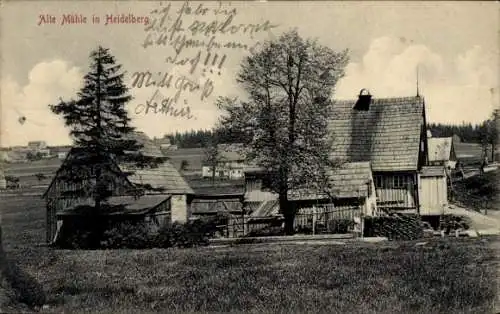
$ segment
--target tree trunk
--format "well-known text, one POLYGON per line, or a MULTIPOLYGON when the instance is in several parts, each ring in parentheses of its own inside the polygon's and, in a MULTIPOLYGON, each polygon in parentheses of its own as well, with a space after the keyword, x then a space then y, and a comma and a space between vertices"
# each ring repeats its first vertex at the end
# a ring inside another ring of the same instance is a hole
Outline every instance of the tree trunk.
POLYGON ((495 160, 495 145, 493 142, 491 145, 491 162, 494 162, 495 160))
POLYGON ((294 226, 295 212, 289 203, 287 198, 287 194, 286 192, 282 192, 279 196, 279 201, 280 211, 283 215, 285 220, 284 223, 284 231, 286 235, 293 235, 294 233, 294 226))

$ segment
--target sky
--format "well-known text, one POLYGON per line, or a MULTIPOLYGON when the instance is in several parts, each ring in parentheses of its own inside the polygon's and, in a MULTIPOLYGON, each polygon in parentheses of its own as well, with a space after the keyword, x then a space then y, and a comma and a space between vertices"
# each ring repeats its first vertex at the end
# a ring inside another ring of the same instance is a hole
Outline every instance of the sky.
POLYGON ((241 97, 245 93, 235 80, 241 60, 264 41, 273 39, 294 27, 304 38, 316 38, 319 43, 337 51, 349 49, 350 61, 345 70, 346 74, 337 85, 333 97, 337 99, 355 99, 362 88, 367 88, 374 98, 416 96, 417 67, 420 94, 425 98, 428 121, 446 123, 479 123, 488 117, 493 109, 499 106, 500 95, 498 87, 499 59, 499 19, 498 2, 389 2, 320 1, 294 2, 202 2, 174 2, 24 1, 3 1, 0 13, 0 109, 0 146, 26 145, 28 141, 45 140, 50 145, 62 145, 71 143, 62 119, 50 112, 48 105, 75 97, 89 68, 89 53, 100 45, 109 49, 126 72, 125 80, 134 98, 127 107, 134 126, 152 137, 171 132, 213 128, 220 114, 215 105, 217 96, 241 97), (147 31, 143 21, 147 17, 151 25, 162 16, 153 10, 163 12, 170 6, 165 22, 176 36, 208 43, 212 36, 202 36, 202 27, 214 22, 233 26, 234 34, 217 32, 212 41, 222 47, 186 48, 179 52, 176 60, 195 60, 199 51, 200 57, 193 74, 190 62, 184 65, 167 62, 175 57, 177 45, 144 45, 147 38, 158 34, 147 31), (155 78, 167 74, 173 79, 170 87, 143 87, 133 86, 133 72, 150 71, 155 78), (145 112, 145 103, 161 103, 162 98, 179 112, 189 106, 190 116, 145 112), (135 17, 136 24, 116 23, 105 25, 109 15, 135 17), (70 16, 86 17, 86 23, 67 24, 70 16), (200 88, 190 92, 188 88, 197 82, 200 88))

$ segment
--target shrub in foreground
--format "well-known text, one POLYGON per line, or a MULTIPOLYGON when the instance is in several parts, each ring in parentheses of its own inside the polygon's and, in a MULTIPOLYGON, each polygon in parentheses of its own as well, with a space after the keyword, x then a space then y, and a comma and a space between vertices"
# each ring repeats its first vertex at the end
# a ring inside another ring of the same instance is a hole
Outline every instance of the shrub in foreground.
POLYGON ((214 237, 217 230, 217 218, 211 219, 201 219, 190 221, 184 224, 174 222, 172 225, 161 228, 153 241, 155 247, 167 248, 170 247, 179 247, 183 248, 208 245, 210 238, 214 237))
POLYGON ((123 222, 117 224, 103 233, 103 238, 101 241, 101 247, 104 248, 114 249, 119 248, 125 248, 134 249, 149 248, 153 246, 152 236, 151 235, 148 226, 142 222, 131 223, 133 222, 123 222))
POLYGON ((142 221, 134 221, 108 222, 106 226, 98 226, 90 224, 84 224, 80 223, 63 225, 56 246, 60 248, 69 249, 117 249, 121 248, 136 249, 179 247, 191 247, 203 245, 207 245, 210 238, 214 237, 217 227, 218 217, 213 218, 193 220, 183 224, 177 222, 160 228, 157 232, 153 232, 150 225, 142 221))

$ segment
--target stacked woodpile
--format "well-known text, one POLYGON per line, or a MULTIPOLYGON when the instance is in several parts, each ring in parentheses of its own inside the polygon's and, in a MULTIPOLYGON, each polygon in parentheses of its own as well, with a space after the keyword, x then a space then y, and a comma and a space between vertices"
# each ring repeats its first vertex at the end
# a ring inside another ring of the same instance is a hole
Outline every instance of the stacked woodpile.
POLYGON ((401 214, 396 213, 385 216, 375 217, 365 217, 364 235, 368 237, 386 237, 392 240, 411 240, 423 237, 423 229, 420 217, 416 214, 401 214))

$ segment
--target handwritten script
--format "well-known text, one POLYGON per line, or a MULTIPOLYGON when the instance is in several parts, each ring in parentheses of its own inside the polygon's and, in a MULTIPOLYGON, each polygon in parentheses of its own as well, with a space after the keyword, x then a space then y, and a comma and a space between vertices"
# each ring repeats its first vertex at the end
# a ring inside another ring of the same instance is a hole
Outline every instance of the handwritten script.
POLYGON ((151 11, 148 24, 144 26, 145 38, 141 44, 144 49, 156 47, 165 48, 164 61, 166 66, 160 72, 149 70, 132 73, 132 88, 153 88, 153 95, 147 103, 138 105, 136 109, 136 114, 161 113, 166 113, 171 116, 191 118, 191 110, 185 98, 185 94, 190 95, 197 94, 194 98, 204 102, 213 94, 215 88, 214 77, 220 75, 232 52, 253 52, 261 43, 255 39, 260 33, 267 33, 278 26, 267 20, 256 23, 246 23, 238 22, 242 17, 238 9, 220 2, 213 6, 209 7, 204 3, 193 5, 185 1, 180 8, 174 9, 171 3, 159 7, 151 11), (179 74, 172 73, 172 67, 184 69, 185 73, 179 74), (167 91, 171 96, 166 98, 160 91, 167 91), (180 103, 185 104, 182 108, 175 107, 180 103), (161 98, 157 102, 152 99, 161 98))

